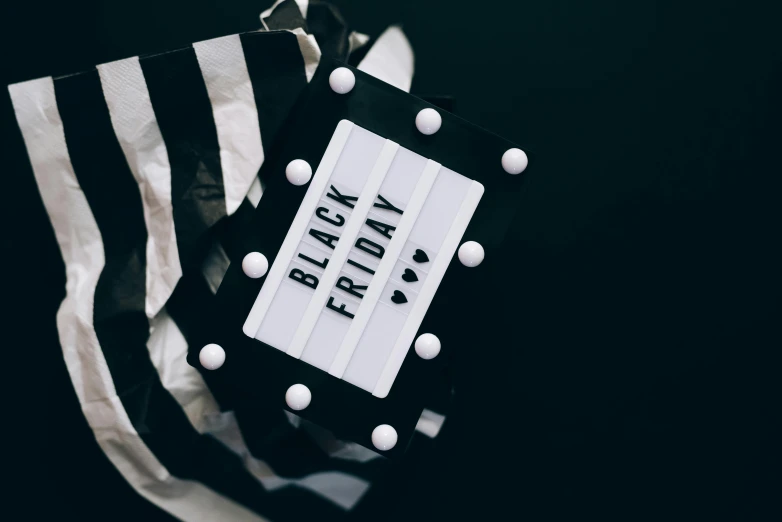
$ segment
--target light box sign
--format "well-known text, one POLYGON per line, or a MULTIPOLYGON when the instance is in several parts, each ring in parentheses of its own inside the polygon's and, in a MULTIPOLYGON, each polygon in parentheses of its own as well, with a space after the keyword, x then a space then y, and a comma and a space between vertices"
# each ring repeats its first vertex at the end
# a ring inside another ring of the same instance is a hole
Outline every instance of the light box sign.
POLYGON ((484 186, 344 119, 339 123, 243 329, 246 334, 382 398, 388 394, 408 350, 483 193, 484 186))
MULTIPOLYGON (((254 416, 265 408, 284 408, 331 431, 341 439, 352 440, 394 459, 403 453, 424 407, 438 411, 429 402, 433 394, 450 397, 451 390, 443 378, 454 355, 461 350, 473 358, 484 355, 464 341, 476 307, 492 306, 494 292, 502 292, 503 276, 516 260, 504 254, 503 241, 518 202, 522 178, 505 161, 508 154, 522 153, 514 144, 341 63, 324 58, 288 122, 269 152, 259 175, 267 186, 257 208, 251 216, 228 218, 247 221, 234 238, 232 262, 218 290, 215 307, 201 346, 209 345, 217 363, 200 360, 201 347, 191 345, 187 359, 197 367, 220 402, 230 405, 240 419, 254 416), (436 132, 423 132, 417 121, 423 112, 442 122, 436 132), (356 80, 345 89, 330 84, 332 74, 356 80), (242 267, 245 256, 258 261, 246 273, 242 267), (287 172, 296 163, 303 171, 287 172)), ((481 324, 495 332, 515 325, 481 324)))

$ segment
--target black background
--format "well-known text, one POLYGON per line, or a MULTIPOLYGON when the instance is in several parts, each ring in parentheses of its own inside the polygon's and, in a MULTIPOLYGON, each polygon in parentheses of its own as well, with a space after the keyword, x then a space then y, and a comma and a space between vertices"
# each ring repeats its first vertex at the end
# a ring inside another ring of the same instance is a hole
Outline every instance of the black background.
MULTIPOLYGON (((771 520, 780 518, 779 414, 780 284, 780 123, 782 119, 782 57, 777 2, 526 1, 465 3, 445 0, 398 2, 336 1, 354 28, 375 36, 389 23, 402 22, 417 55, 413 94, 453 94, 457 114, 534 150, 537 161, 528 171, 510 245, 517 257, 490 317, 516 326, 516 335, 509 339, 481 328, 481 313, 464 334, 479 356, 457 367, 455 406, 434 451, 382 513, 392 519, 440 519, 607 520, 771 520)), ((81 414, 59 351, 54 315, 61 298, 48 288, 62 288, 65 277, 51 231, 16 133, 7 93, 2 96, 4 200, 3 274, 13 274, 5 308, 21 310, 30 325, 4 313, 6 353, 22 353, 21 382, 7 397, 2 430, 20 440, 6 446, 7 455, 23 465, 6 474, 31 499, 22 518, 36 519, 44 512, 90 520, 168 519, 136 495, 100 452, 81 414)), ((2 83, 75 72, 101 62, 185 45, 191 42, 257 28, 265 2, 139 0, 134 2, 6 2, 2 7, 2 83)))

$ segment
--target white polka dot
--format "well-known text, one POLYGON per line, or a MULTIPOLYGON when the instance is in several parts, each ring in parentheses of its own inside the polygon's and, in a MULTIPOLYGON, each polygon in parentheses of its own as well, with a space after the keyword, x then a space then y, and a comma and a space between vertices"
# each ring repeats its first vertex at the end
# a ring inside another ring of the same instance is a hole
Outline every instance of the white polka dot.
POLYGON ((286 168, 286 176, 289 182, 295 185, 300 186, 309 182, 312 176, 312 170, 310 165, 305 161, 297 158, 289 163, 286 168))
POLYGON ((514 175, 523 172, 526 168, 528 164, 528 158, 524 151, 517 148, 513 148, 508 150, 503 154, 501 162, 504 170, 509 173, 514 175))
POLYGON ((395 429, 391 426, 383 423, 375 428, 372 433, 372 441, 374 446, 381 451, 386 451, 391 449, 396 445, 398 437, 395 429))
POLYGON ((439 353, 441 349, 441 342, 435 335, 428 333, 424 333, 418 337, 415 343, 415 351, 422 359, 429 360, 435 358, 439 353))
POLYGON ((309 406, 312 396, 308 387, 302 384, 294 384, 288 388, 285 397, 288 407, 294 410, 302 410, 309 406))
POLYGON ((440 128, 442 123, 442 119, 439 113, 435 110, 431 108, 427 108, 422 110, 417 114, 415 122, 418 130, 425 135, 431 135, 437 132, 440 128))
POLYGON ((463 265, 470 267, 478 266, 483 260, 485 255, 483 247, 479 243, 472 241, 468 241, 461 245, 458 251, 458 256, 463 265))
POLYGON ((341 67, 333 70, 329 77, 329 83, 333 91, 340 94, 344 94, 350 92, 353 88, 355 84, 355 75, 351 70, 345 67, 341 67))
POLYGON ((222 347, 216 344, 208 344, 201 349, 199 353, 199 361, 204 368, 210 370, 215 370, 221 367, 225 360, 226 355, 222 347))
POLYGON ((242 269, 247 276, 254 279, 260 278, 266 274, 268 270, 268 260, 264 255, 258 252, 251 252, 244 257, 242 263, 242 269))

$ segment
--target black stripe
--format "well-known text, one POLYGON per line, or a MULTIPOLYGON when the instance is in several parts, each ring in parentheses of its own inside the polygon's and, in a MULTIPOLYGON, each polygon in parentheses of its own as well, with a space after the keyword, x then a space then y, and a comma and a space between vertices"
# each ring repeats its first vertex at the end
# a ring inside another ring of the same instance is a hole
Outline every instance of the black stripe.
POLYGON ((4 234, 6 260, 25 258, 14 264, 13 272, 6 270, 5 293, 10 282, 13 303, 6 323, 15 327, 3 329, 5 346, 28 346, 33 349, 18 352, 24 358, 18 362, 12 358, 16 368, 35 368, 36 374, 46 384, 31 387, 29 373, 18 372, 20 389, 26 390, 20 402, 30 414, 18 419, 25 427, 20 446, 15 443, 13 454, 24 460, 24 473, 13 472, 16 483, 34 483, 41 480, 40 469, 45 469, 45 483, 57 484, 56 501, 36 502, 27 518, 57 520, 78 513, 80 520, 101 520, 119 504, 128 520, 145 520, 176 521, 163 511, 141 497, 111 464, 97 443, 84 415, 64 360, 55 317, 65 295, 66 278, 63 259, 37 185, 20 130, 17 125, 8 93, 0 98, 0 123, 3 127, 5 171, 14 175, 6 176, 4 207, 15 220, 8 222, 4 234), (89 502, 84 503, 84 485, 82 477, 91 477, 89 502), (14 311, 19 311, 21 322, 15 320, 14 311), (19 284, 20 292, 15 292, 15 284, 19 284), (48 445, 50 450, 41 452, 48 445))
POLYGON ((208 233, 210 228, 226 214, 224 189, 220 160, 220 152, 211 104, 195 53, 191 47, 172 52, 141 58, 140 63, 146 81, 156 118, 167 149, 170 164, 173 214, 180 260, 184 272, 200 265, 209 245, 208 233))
MULTIPOLYGON (((213 327, 213 319, 216 314, 216 301, 202 274, 196 273, 190 273, 183 275, 166 304, 166 310, 179 329, 189 346, 201 347, 211 342, 213 327)), ((232 400, 235 390, 231 390, 231 384, 220 379, 213 378, 216 374, 208 372, 201 372, 211 392, 217 400, 222 411, 229 411, 235 408, 232 400)), ((187 362, 196 369, 202 369, 198 360, 198 350, 188 350, 187 362)))
POLYGON ((111 287, 98 285, 95 297, 95 324, 126 314, 142 313, 145 323, 145 252, 147 236, 140 193, 120 146, 114 134, 97 71, 92 71, 55 80, 54 85, 58 107, 65 131, 65 138, 72 164, 81 188, 88 202, 102 236, 105 258, 105 266, 100 279, 113 281, 111 287))
POLYGON ((286 31, 278 32, 241 33, 240 37, 253 90, 258 114, 264 152, 268 155, 283 123, 287 118, 297 99, 307 84, 303 58, 295 35, 286 31))
POLYGON ((353 51, 345 61, 350 65, 357 68, 366 56, 371 48, 374 46, 377 40, 377 37, 371 37, 364 45, 353 51))
MULTIPOLYGON (((173 476, 198 481, 250 508, 268 515, 275 509, 281 514, 291 512, 290 508, 270 502, 264 489, 246 470, 240 458, 210 436, 203 436, 195 431, 179 405, 161 383, 146 348, 149 326, 144 309, 146 231, 140 194, 113 132, 97 71, 55 80, 55 91, 72 165, 102 235, 106 260, 96 288, 94 304, 94 327, 120 400, 137 432, 147 446, 173 476)), ((325 501, 317 504, 320 510, 333 507, 325 501)))
POLYGON ((309 32, 307 28, 306 23, 298 6, 294 0, 285 0, 275 7, 271 14, 263 20, 269 30, 279 30, 301 28, 306 32, 309 32))
MULTIPOLYGON (((240 262, 247 253, 253 250, 253 244, 250 239, 254 227, 253 220, 255 209, 245 197, 236 212, 221 222, 215 229, 215 236, 218 240, 226 253, 231 262, 240 262)), ((260 203, 263 204, 263 198, 260 203)))
POLYGON ((350 29, 336 6, 328 3, 310 3, 308 8, 306 21, 310 34, 314 35, 324 56, 325 55, 343 61, 347 61, 349 53, 349 41, 350 29))

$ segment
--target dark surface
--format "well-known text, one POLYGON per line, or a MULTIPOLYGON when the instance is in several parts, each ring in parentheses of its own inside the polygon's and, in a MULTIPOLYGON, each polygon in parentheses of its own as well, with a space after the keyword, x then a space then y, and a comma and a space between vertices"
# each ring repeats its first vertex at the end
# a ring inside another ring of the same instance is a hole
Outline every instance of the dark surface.
MULTIPOLYGON (((505 305, 492 312, 519 327, 517 336, 503 340, 475 325, 465 331, 465 340, 502 357, 463 361, 456 370, 456 407, 424 469, 405 479, 404 497, 388 500, 383 513, 396 520, 458 519, 483 513, 483 519, 568 520, 779 520, 779 390, 780 208, 779 123, 782 119, 782 56, 776 3, 573 1, 478 3, 473 7, 446 0, 368 3, 336 1, 354 27, 376 36, 388 22, 402 21, 417 54, 413 93, 454 95, 457 114, 536 151, 537 164, 526 180, 512 233, 519 269, 508 277, 505 305)), ((30 327, 5 318, 7 349, 24 353, 23 383, 5 401, 12 406, 2 430, 20 438, 19 450, 7 450, 25 466, 13 479, 34 502, 25 505, 30 520, 43 511, 90 520, 154 520, 167 518, 134 494, 100 452, 81 414, 57 345, 54 317, 60 298, 45 289, 63 286, 64 274, 50 236, 52 232, 28 170, 15 153, 5 170, 4 274, 14 274, 7 305, 45 318, 30 327)), ((160 50, 220 35, 254 29, 265 2, 143 2, 9 2, 2 6, 3 84, 45 75, 75 72, 99 62, 160 50)), ((15 123, 5 94, 0 115, 4 132, 15 123)), ((22 142, 15 133, 3 143, 2 152, 21 150, 22 142)))

